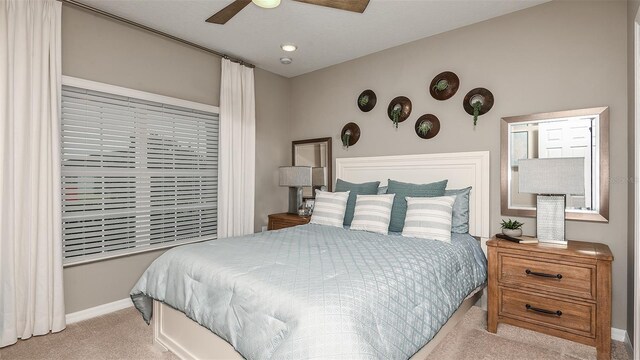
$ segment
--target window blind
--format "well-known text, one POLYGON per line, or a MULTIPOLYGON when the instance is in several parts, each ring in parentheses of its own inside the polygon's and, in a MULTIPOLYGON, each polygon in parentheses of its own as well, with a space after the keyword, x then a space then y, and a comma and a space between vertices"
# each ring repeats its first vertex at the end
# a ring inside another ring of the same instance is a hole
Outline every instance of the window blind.
POLYGON ((217 184, 219 123, 217 114, 75 87, 62 85, 62 188, 63 254, 65 264, 85 261, 185 243, 214 239, 217 232, 217 184))

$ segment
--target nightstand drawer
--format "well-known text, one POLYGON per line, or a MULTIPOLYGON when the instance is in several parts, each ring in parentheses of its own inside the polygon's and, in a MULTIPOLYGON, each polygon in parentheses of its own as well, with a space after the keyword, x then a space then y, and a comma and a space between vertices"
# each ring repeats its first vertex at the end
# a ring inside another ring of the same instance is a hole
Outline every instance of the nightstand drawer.
POLYGON ((506 289, 500 289, 500 307, 499 312, 500 316, 510 317, 519 320, 583 336, 591 337, 595 337, 596 305, 588 303, 578 303, 540 296, 528 293, 506 289))
POLYGON ((275 230, 296 226, 302 224, 300 222, 296 222, 283 220, 278 219, 280 220, 274 220, 269 223, 269 229, 271 230, 275 230))
POLYGON ((591 266, 586 264, 570 264, 555 262, 551 262, 529 257, 529 258, 511 255, 500 254, 500 265, 499 282, 502 284, 526 287, 554 293, 561 295, 580 297, 586 299, 596 299, 595 288, 595 266, 591 266))
POLYGON ((268 230, 276 230, 295 226, 307 224, 310 220, 310 216, 300 216, 295 214, 283 213, 277 214, 270 214, 268 217, 268 230))

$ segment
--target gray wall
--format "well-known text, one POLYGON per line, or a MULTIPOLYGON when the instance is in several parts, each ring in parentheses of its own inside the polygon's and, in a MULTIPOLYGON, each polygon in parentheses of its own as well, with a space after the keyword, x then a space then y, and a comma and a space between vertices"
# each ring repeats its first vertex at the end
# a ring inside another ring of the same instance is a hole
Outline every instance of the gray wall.
POLYGON ((627 274, 627 328, 632 343, 634 339, 633 333, 634 309, 634 262, 635 246, 634 242, 635 224, 635 207, 634 200, 636 195, 635 192, 634 183, 639 180, 635 178, 635 143, 634 145, 635 129, 635 53, 634 42, 635 32, 634 28, 635 18, 640 6, 640 0, 628 0, 628 7, 627 29, 628 81, 628 153, 629 157, 628 162, 628 178, 635 181, 629 181, 628 188, 629 193, 628 212, 628 242, 627 265, 628 269, 627 274))
MULTIPOLYGON (((567 222, 567 238, 607 243, 615 255, 613 266, 613 327, 627 329, 627 148, 627 86, 610 86, 604 84, 627 84, 627 4, 622 1, 597 2, 554 1, 532 8, 424 39, 294 78, 291 89, 292 139, 334 136, 334 158, 342 157, 491 150, 491 224, 493 232, 499 232, 500 212, 499 164, 500 146, 500 117, 599 106, 610 106, 611 124, 611 208, 609 224, 567 222), (493 92, 496 102, 492 110, 480 118, 476 129, 460 104, 467 91, 478 86, 486 87, 493 92), (455 71, 461 79, 460 91, 451 100, 439 102, 430 97, 427 87, 434 75, 445 70, 455 71), (385 114, 387 103, 398 94, 408 96, 413 102, 412 116, 395 131, 385 114), (431 140, 422 140, 415 135, 413 126, 418 115, 434 112, 440 119, 442 128, 438 136, 431 140), (353 120, 360 125, 362 135, 358 144, 346 150, 340 146, 339 132, 344 124, 353 120), (356 106, 356 96, 367 87, 373 89, 378 95, 378 105, 369 113, 361 113, 356 106)), ((534 234, 534 219, 525 218, 525 233, 534 234)))
POLYGON ((289 112, 290 102, 290 80, 261 69, 256 69, 256 79, 256 170, 255 231, 260 231, 262 226, 266 226, 268 221, 268 214, 286 211, 288 206, 288 188, 279 187, 278 166, 290 165, 291 153, 291 143, 289 130, 290 118, 289 112))
MULTIPOLYGON (((220 80, 220 57, 100 16, 89 13, 64 4, 62 16, 62 73, 67 75, 217 106, 219 102, 220 80)), ((255 72, 256 94, 256 150, 258 162, 256 169, 256 229, 266 222, 266 214, 286 209, 286 190, 277 186, 277 166, 289 164, 287 125, 289 121, 288 112, 281 110, 288 108, 289 80, 257 68, 255 72)), ((147 266, 164 251, 156 251, 147 253, 64 268, 65 303, 67 314, 128 297, 129 291, 147 266)))

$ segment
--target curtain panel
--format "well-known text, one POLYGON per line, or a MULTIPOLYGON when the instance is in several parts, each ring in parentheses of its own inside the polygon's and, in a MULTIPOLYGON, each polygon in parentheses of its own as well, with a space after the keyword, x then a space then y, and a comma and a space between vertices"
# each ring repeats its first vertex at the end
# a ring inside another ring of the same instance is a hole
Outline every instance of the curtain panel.
POLYGON ((0 347, 15 343, 18 339, 60 331, 65 328, 65 312, 63 298, 61 227, 60 150, 60 129, 59 100, 61 85, 61 3, 54 0, 0 0, 0 347))
POLYGON ((237 236, 253 233, 254 227, 255 173, 255 102, 254 73, 253 69, 223 58, 221 78, 219 160, 218 209, 218 238, 237 236))

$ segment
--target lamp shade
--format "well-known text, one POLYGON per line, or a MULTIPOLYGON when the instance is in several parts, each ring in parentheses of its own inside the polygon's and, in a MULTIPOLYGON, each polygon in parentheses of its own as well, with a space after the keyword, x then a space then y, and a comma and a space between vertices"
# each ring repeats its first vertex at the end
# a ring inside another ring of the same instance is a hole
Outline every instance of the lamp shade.
POLYGON ((314 167, 312 170, 312 186, 326 186, 327 184, 327 168, 325 167, 314 167))
POLYGON ((284 166, 279 168, 279 186, 297 187, 312 186, 312 167, 306 166, 284 166))
POLYGON ((524 159, 518 161, 519 180, 519 193, 546 194, 562 194, 583 195, 585 191, 584 157, 576 157, 574 158, 554 158, 532 159, 524 159))

